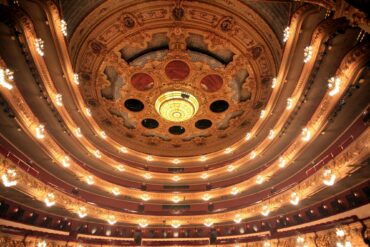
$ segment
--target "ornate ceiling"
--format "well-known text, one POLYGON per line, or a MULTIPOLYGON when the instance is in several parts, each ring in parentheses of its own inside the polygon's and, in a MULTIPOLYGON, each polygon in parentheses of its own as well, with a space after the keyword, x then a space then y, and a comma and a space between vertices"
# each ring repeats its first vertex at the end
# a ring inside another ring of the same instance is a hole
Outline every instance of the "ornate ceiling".
MULTIPOLYGON (((0 117, 0 169, 3 186, 0 190, 0 213, 7 235, 15 229, 34 236, 41 236, 72 241, 74 246, 100 244, 132 245, 142 241, 144 245, 207 245, 212 242, 223 245, 253 241, 254 246, 277 246, 279 241, 264 241, 297 235, 298 227, 303 232, 312 232, 311 228, 320 224, 325 230, 334 227, 328 217, 338 225, 351 224, 370 215, 356 211, 359 206, 369 210, 369 136, 370 45, 366 27, 369 22, 363 12, 343 1, 306 1, 291 3, 287 1, 228 1, 224 0, 170 1, 165 0, 145 1, 62 1, 58 3, 51 1, 2 1, 0 12, 0 90, 2 110, 0 117)), ((301 246, 313 246, 312 238, 307 235, 301 246)), ((295 246, 294 241, 286 240, 286 246, 295 246)))

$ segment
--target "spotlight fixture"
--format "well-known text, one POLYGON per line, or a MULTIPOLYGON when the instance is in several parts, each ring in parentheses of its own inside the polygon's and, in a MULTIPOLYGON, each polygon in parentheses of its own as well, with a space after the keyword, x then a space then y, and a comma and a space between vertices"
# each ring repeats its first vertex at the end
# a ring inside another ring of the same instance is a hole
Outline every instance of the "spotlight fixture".
POLYGON ((274 89, 276 87, 277 83, 277 78, 276 77, 272 79, 271 88, 274 89))
POLYGON ((113 195, 117 196, 120 195, 120 191, 119 188, 115 187, 113 187, 111 191, 113 195))
POLYGON ((141 199, 144 201, 148 201, 152 198, 147 194, 143 194, 142 196, 141 194, 141 199))
POLYGON ((282 155, 279 159, 279 166, 280 168, 284 168, 286 165, 286 160, 282 155))
POLYGON ((79 76, 76 72, 73 76, 74 82, 76 85, 79 85, 79 76))
POLYGON ((100 151, 99 150, 95 150, 94 154, 96 158, 100 159, 102 156, 100 151))
POLYGON ((171 200, 175 203, 177 203, 181 201, 181 197, 177 195, 173 196, 171 200))
POLYGON ((115 216, 113 215, 109 215, 107 219, 107 221, 110 225, 114 225, 117 221, 115 216))
POLYGON ((291 204, 296 206, 296 204, 297 206, 300 200, 300 197, 299 196, 296 192, 292 192, 291 196, 290 197, 290 202, 291 204))
POLYGON ((202 197, 203 200, 205 201, 209 201, 211 198, 212 197, 208 194, 204 194, 202 197))
POLYGON ((67 168, 68 167, 70 167, 70 157, 69 156, 65 156, 62 161, 62 165, 67 168))
POLYGON ((120 164, 120 165, 117 166, 116 169, 121 172, 125 171, 125 170, 124 166, 120 164))
POLYGON ((37 139, 41 139, 45 138, 45 126, 42 124, 41 124, 37 127, 36 128, 36 137, 37 139))
POLYGON ((55 205, 56 201, 55 203, 55 195, 52 193, 48 193, 44 199, 44 201, 47 207, 51 207, 51 206, 55 205))
POLYGON ((256 183, 258 184, 262 184, 263 183, 265 178, 261 175, 258 175, 256 179, 256 183))
POLYGON ((181 177, 177 175, 176 175, 172 177, 172 180, 176 182, 180 181, 181 179, 181 177))
POLYGON ((265 204, 262 208, 261 213, 263 216, 268 216, 270 212, 269 207, 266 205, 265 204))
POLYGON ((55 98, 56 105, 60 107, 64 105, 63 104, 62 95, 61 94, 57 94, 56 93, 55 98))
POLYGON ((76 128, 75 131, 75 133, 76 137, 81 138, 83 136, 80 128, 76 128))
POLYGON ((174 228, 178 228, 182 225, 181 224, 178 220, 173 220, 171 224, 172 227, 174 228))
POLYGON ((206 161, 207 159, 208 158, 204 155, 200 156, 199 160, 202 162, 206 161))
POLYGON ((153 161, 153 159, 154 161, 153 156, 149 155, 147 155, 145 159, 148 161, 153 161))
POLYGON ((263 247, 271 247, 271 243, 269 241, 265 241, 263 244, 263 247))
POLYGON ((248 141, 249 141, 251 137, 251 133, 249 132, 248 132, 245 137, 245 140, 248 141))
POLYGON ((311 133, 309 129, 306 127, 302 129, 302 134, 301 132, 302 137, 301 139, 306 142, 307 141, 309 141, 311 137, 311 133))
POLYGON ((91 185, 95 183, 94 178, 92 175, 90 175, 86 177, 86 183, 89 185, 91 185))
POLYGON ((235 166, 231 165, 228 165, 227 167, 227 171, 230 172, 234 171, 235 170, 235 166))
POLYGON ((234 221, 236 223, 240 223, 242 220, 243 219, 240 214, 239 214, 235 215, 233 222, 234 221))
POLYGON ((11 187, 17 185, 17 179, 16 181, 17 174, 15 170, 13 169, 8 168, 5 173, 1 176, 2 182, 5 187, 11 187))
POLYGON ((260 115, 260 117, 261 119, 265 117, 266 113, 266 110, 261 110, 260 115))
POLYGON ((208 219, 205 219, 203 224, 207 227, 211 227, 214 223, 215 222, 211 219, 207 218, 208 219))
POLYGON ((231 194, 233 195, 237 195, 239 192, 239 188, 235 187, 234 186, 231 190, 231 194))
POLYGON ((323 173, 323 182, 325 185, 330 186, 334 185, 336 179, 336 175, 334 173, 331 169, 325 169, 323 173))
POLYGON ((37 246, 38 247, 47 247, 47 242, 44 240, 40 241, 38 241, 37 246))
POLYGON ((85 108, 86 115, 89 117, 93 116, 92 115, 90 108, 85 108))
POLYGON ((101 138, 106 139, 107 137, 106 133, 104 132, 106 131, 101 131, 100 134, 101 138))
POLYGON ((77 212, 80 218, 83 218, 87 216, 87 209, 85 207, 81 206, 80 208, 79 206, 78 212, 77 212))
POLYGON ((144 176, 145 179, 150 180, 152 177, 153 176, 149 173, 145 173, 144 176))
POLYGON ((272 140, 275 136, 275 132, 272 128, 269 132, 268 137, 268 139, 272 140))
POLYGON ((293 99, 292 98, 288 98, 287 101, 286 109, 288 110, 292 109, 293 105, 293 99))
POLYGON ((35 47, 36 51, 40 56, 44 56, 45 55, 44 52, 44 41, 40 38, 36 38, 34 42, 35 47))
POLYGON ((174 164, 179 164, 181 161, 180 160, 176 158, 177 159, 173 159, 172 162, 174 164))
POLYGON ((256 156, 257 155, 255 151, 252 151, 250 154, 250 159, 254 159, 256 156))
POLYGON ((335 94, 339 93, 340 88, 341 84, 341 78, 337 77, 331 77, 328 81, 329 95, 332 96, 337 95, 335 94))
POLYGON ((336 231, 336 236, 339 237, 344 237, 345 235, 345 231, 341 228, 337 228, 336 231))
POLYGON ((208 178, 209 177, 208 173, 204 172, 206 173, 202 173, 201 178, 204 180, 208 178))
POLYGON ((144 228, 148 226, 149 225, 147 220, 145 219, 141 219, 141 221, 140 219, 138 223, 141 228, 144 228))
POLYGON ((11 83, 14 79, 14 75, 13 71, 12 71, 8 69, 0 68, 0 86, 1 86, 9 90, 11 90, 13 87, 12 83, 11 83))
POLYGON ((128 153, 128 149, 126 147, 122 146, 123 147, 120 147, 119 151, 123 153, 128 153))

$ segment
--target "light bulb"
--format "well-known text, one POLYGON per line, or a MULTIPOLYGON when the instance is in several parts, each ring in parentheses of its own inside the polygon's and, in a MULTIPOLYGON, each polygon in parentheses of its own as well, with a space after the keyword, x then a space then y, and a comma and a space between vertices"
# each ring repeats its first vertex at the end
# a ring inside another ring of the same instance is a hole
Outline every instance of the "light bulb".
POLYGON ((42 124, 41 124, 37 127, 36 128, 36 137, 37 139, 41 139, 45 138, 45 126, 42 124))
POLYGON ((329 95, 332 96, 337 95, 335 94, 339 93, 341 84, 341 78, 337 77, 331 77, 328 81, 329 95))
POLYGON ((1 86, 9 90, 10 90, 14 87, 13 86, 11 82, 15 79, 14 78, 13 74, 14 75, 13 71, 12 71, 8 69, 0 68, 0 86, 1 86))
POLYGON ((211 227, 214 223, 212 219, 205 219, 204 223, 203 224, 207 227, 211 227))
POLYGON ((204 180, 208 178, 209 177, 208 173, 202 173, 201 178, 204 180))
POLYGON ((44 199, 44 201, 47 207, 51 207, 51 206, 55 205, 55 195, 52 193, 48 193, 44 199))
POLYGON ((145 173, 144 176, 145 179, 150 180, 152 177, 153 176, 149 173, 145 173))
POLYGON ((227 170, 229 172, 235 171, 233 170, 236 168, 232 165, 228 165, 227 170))
POLYGON ((250 154, 250 159, 254 159, 256 157, 257 153, 254 151, 253 150, 250 154))
POLYGON ((95 157, 99 159, 102 157, 101 152, 99 150, 95 150, 94 153, 95 157))
POLYGON ((234 221, 236 223, 240 223, 242 221, 242 217, 238 214, 236 216, 235 214, 234 221))
POLYGON ((275 89, 274 88, 276 87, 277 83, 277 78, 276 77, 272 79, 271 88, 275 89))
POLYGON ((69 156, 65 156, 62 161, 62 165, 67 168, 68 167, 70 167, 70 157, 69 156))
POLYGON ((204 194, 202 197, 203 200, 206 201, 210 200, 211 198, 212 197, 208 194, 204 194))
POLYGON ((17 174, 15 170, 10 168, 6 170, 6 173, 5 173, 1 176, 2 182, 5 187, 11 187, 17 185, 17 179, 16 181, 17 174))
POLYGON ((262 207, 261 214, 264 216, 268 216, 270 212, 269 207, 266 205, 262 207))
POLYGON ((116 196, 120 195, 120 191, 119 188, 115 187, 113 187, 112 190, 112 194, 116 196))
POLYGON ((264 181, 264 177, 262 175, 258 175, 256 179, 256 183, 258 184, 262 184, 264 181))
POLYGON ((56 93, 55 98, 56 105, 60 107, 64 105, 63 104, 62 95, 61 94, 57 94, 56 93))
POLYGON ((302 138, 300 138, 304 141, 309 141, 311 137, 311 133, 309 129, 306 127, 302 129, 302 134, 301 132, 302 138))
POLYGON ((142 200, 144 201, 148 201, 152 198, 147 194, 143 194, 141 197, 142 200))
POLYGON ((79 85, 79 76, 76 72, 73 76, 74 82, 76 85, 79 85))
POLYGON ((284 157, 280 157, 279 160, 279 166, 280 168, 284 168, 286 165, 286 161, 284 157))
POLYGON ((79 206, 78 212, 77 212, 80 218, 83 218, 87 216, 87 209, 85 207, 81 206, 80 208, 79 206))
POLYGON ((75 131, 75 133, 76 137, 81 138, 83 136, 80 128, 76 128, 75 131))
POLYGON ((107 221, 110 225, 114 225, 117 221, 115 216, 113 215, 109 215, 107 219, 107 221))
POLYGON ((231 194, 233 195, 237 195, 239 193, 239 189, 237 187, 233 187, 231 190, 231 194))
POLYGON ((91 185, 95 183, 94 178, 94 177, 90 175, 86 177, 86 183, 89 185, 91 185))
POLYGON ((291 196, 290 197, 290 203, 293 205, 298 205, 299 201, 300 201, 300 197, 299 196, 296 192, 292 192, 291 196))

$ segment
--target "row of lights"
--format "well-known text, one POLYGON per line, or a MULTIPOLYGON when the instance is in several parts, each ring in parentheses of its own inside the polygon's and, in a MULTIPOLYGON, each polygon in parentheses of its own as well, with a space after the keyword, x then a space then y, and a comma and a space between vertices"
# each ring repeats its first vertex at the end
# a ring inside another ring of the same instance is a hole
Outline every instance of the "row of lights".
MULTIPOLYGON (((43 43, 45 43, 40 39, 39 38, 35 40, 35 44, 37 52, 42 56, 44 55, 44 50, 43 52, 44 47, 43 43)), ((305 56, 304 63, 308 62, 311 58, 313 53, 312 46, 309 46, 305 48, 304 53, 304 58, 305 56)), ((61 32, 62 32, 64 36, 67 36, 67 23, 63 20, 61 20, 60 23, 61 32)), ((285 43, 288 39, 290 34, 290 28, 288 25, 284 31, 284 41, 285 43)), ((290 109, 292 106, 292 99, 289 98, 287 101, 287 109, 290 109)), ((78 74, 74 74, 74 80, 77 85, 79 84, 78 74)), ((58 105, 62 105, 61 100, 61 96, 59 93, 57 96, 59 100, 56 101, 58 105)), ((272 84, 272 88, 276 88, 275 87, 277 83, 277 79, 275 78, 274 77, 272 84)), ((225 149, 224 153, 228 154, 234 151, 230 148, 226 148, 228 149, 225 149)), ((337 86, 337 82, 334 87, 334 93, 339 90, 339 86, 337 86)), ((265 110, 262 110, 261 113, 260 117, 263 118, 265 117, 265 110)), ((101 135, 104 140, 107 137, 104 131, 102 131, 101 135)), ((180 160, 174 158, 173 163, 176 164, 180 163, 180 160)), ((87 107, 86 112, 88 116, 91 116, 91 112, 87 107)), ((205 162, 206 158, 206 157, 201 155, 200 160, 205 162)), ((149 161, 153 161, 153 157, 149 156, 152 158, 147 157, 148 162, 149 161)), ((329 87, 331 87, 331 83, 329 83, 329 87)), ((274 138, 270 136, 269 139, 270 139, 274 138)), ((125 152, 127 152, 127 149, 125 149, 125 152)))
MULTIPOLYGON (((15 170, 9 167, 1 176, 2 182, 5 187, 11 187, 17 185, 17 174, 15 170)), ((331 169, 325 169, 323 173, 323 183, 328 186, 334 185, 336 177, 331 169)), ((53 207, 56 203, 56 197, 54 193, 47 193, 44 198, 44 202, 47 207, 53 207)), ((290 203, 295 206, 299 205, 300 199, 300 195, 296 192, 292 192, 290 196, 290 203)), ((269 204, 264 204, 261 209, 261 215, 265 216, 269 215, 271 210, 269 204)), ((86 217, 88 213, 85 207, 81 206, 77 211, 78 217, 82 218, 86 217)), ((233 220, 237 223, 240 223, 243 219, 242 215, 236 214, 233 220)), ((107 220, 109 224, 116 224, 115 216, 111 215, 107 220)), ((176 203, 182 200, 180 196, 174 195, 171 200, 176 203)), ((203 195, 202 199, 205 201, 211 200, 211 196, 208 193, 203 195)), ((112 193, 116 195, 120 195, 120 190, 116 187, 112 189, 112 193)), ((238 187, 234 187, 231 191, 232 194, 235 195, 239 193, 238 187)), ((146 194, 142 195, 142 200, 146 201, 150 200, 150 196, 146 194)), ((213 221, 209 222, 211 219, 206 219, 209 221, 204 224, 208 226, 213 224, 213 221)))

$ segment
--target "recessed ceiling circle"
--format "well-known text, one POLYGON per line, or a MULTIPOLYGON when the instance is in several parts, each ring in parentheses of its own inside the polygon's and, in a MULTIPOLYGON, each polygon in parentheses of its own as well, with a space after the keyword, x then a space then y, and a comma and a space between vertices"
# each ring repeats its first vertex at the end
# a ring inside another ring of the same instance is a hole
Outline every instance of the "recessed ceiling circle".
POLYGON ((199 103, 197 99, 191 94, 186 92, 180 91, 170 91, 160 95, 157 99, 155 103, 155 108, 159 115, 163 118, 169 121, 174 122, 181 122, 186 121, 192 118, 197 112, 199 108, 199 103))

